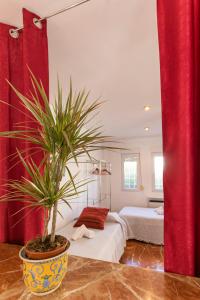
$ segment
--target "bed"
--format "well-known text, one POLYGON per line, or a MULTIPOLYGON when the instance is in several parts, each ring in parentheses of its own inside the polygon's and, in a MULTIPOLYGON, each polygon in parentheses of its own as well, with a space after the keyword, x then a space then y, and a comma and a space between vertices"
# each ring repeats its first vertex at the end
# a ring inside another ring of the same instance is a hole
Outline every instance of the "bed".
POLYGON ((118 214, 112 212, 108 217, 107 222, 106 220, 104 230, 91 229, 95 232, 95 237, 92 239, 82 238, 78 240, 74 241, 70 239, 76 228, 73 227, 75 221, 70 223, 61 229, 58 230, 57 233, 66 237, 70 240, 71 245, 69 249, 69 254, 83 257, 118 263, 121 257, 124 252, 124 247, 126 246, 127 232, 127 228, 125 222, 119 218, 118 214))
POLYGON ((163 245, 163 239, 164 217, 163 215, 159 215, 155 212, 155 208, 130 207, 125 207, 119 212, 119 216, 126 222, 127 228, 128 239, 135 239, 137 240, 155 244, 162 245, 163 245))

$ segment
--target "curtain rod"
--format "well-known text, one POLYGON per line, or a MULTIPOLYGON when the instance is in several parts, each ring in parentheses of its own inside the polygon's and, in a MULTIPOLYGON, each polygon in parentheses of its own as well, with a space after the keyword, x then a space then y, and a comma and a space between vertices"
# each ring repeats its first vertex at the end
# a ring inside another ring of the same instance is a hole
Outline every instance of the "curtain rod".
MULTIPOLYGON (((48 19, 55 16, 67 11, 71 9, 79 6, 87 2, 92 1, 90 0, 85 0, 78 2, 58 11, 47 16, 39 19, 34 18, 33 22, 37 27, 37 24, 44 20, 48 19)), ((20 28, 12 29, 11 30, 12 32, 10 33, 18 33, 16 32, 20 31, 24 29, 24 27, 18 27, 20 28)))

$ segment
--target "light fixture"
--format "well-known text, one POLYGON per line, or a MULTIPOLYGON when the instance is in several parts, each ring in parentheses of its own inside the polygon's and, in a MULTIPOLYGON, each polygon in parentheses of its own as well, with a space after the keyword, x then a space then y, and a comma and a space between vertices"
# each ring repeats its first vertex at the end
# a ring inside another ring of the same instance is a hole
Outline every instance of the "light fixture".
POLYGON ((145 105, 144 107, 144 111, 148 111, 152 108, 148 105, 145 105))
POLYGON ((145 127, 144 129, 145 131, 149 131, 151 129, 149 127, 145 127))

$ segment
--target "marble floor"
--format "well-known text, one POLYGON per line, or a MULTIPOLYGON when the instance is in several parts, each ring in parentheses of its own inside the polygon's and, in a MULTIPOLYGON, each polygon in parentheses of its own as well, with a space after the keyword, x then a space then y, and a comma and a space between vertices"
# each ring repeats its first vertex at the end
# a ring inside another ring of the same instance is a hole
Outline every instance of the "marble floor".
POLYGON ((131 240, 127 241, 127 246, 125 250, 124 254, 121 259, 120 262, 129 266, 133 266, 151 269, 158 271, 164 271, 164 256, 163 258, 164 251, 164 247, 162 246, 150 244, 145 243, 134 240, 131 240))
MULTIPOLYGON (((130 267, 124 264, 117 264, 73 256, 69 256, 69 262, 68 271, 59 289, 48 296, 44 296, 40 299, 49 300, 57 299, 61 300, 196 300, 200 299, 200 278, 190 277, 162 272, 158 272, 149 268, 143 268, 136 266, 130 267)), ((20 247, 14 245, 0 244, 0 300, 39 300, 38 296, 32 295, 28 289, 24 286, 22 275, 22 264, 19 258, 18 254, 20 247)))

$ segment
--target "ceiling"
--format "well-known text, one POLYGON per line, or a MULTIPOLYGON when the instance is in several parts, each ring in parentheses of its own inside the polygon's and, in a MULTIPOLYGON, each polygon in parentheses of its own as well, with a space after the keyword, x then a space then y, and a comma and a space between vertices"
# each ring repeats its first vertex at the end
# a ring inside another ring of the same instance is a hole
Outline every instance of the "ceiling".
MULTIPOLYGON (((75 89, 84 87, 91 91, 91 99, 100 97, 106 101, 96 122, 100 121, 104 125, 105 133, 123 138, 127 138, 143 136, 161 135, 160 89, 159 66, 159 60, 156 17, 156 0, 90 0, 92 1, 48 20, 49 55, 50 65, 50 94, 52 101, 56 88, 56 78, 58 73, 64 88, 71 75, 75 89), (142 108, 148 104, 153 108, 146 113, 142 108), (144 127, 151 127, 149 132, 144 131, 144 127)), ((18 26, 22 25, 21 7, 25 7, 37 13, 43 17, 50 14, 78 1, 56 0, 0 0, 0 21, 18 26)))

